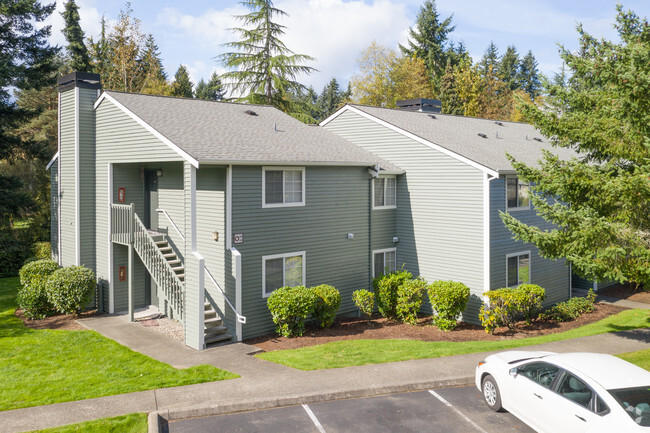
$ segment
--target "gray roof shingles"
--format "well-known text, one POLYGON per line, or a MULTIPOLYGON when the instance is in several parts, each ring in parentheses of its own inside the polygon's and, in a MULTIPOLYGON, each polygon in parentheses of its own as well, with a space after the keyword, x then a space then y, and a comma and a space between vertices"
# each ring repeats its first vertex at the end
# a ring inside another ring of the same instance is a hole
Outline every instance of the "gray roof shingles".
POLYGON ((503 121, 500 125, 492 120, 440 114, 434 114, 435 118, 430 117, 431 113, 400 110, 357 105, 350 105, 353 107, 455 153, 495 171, 506 172, 514 171, 505 153, 512 155, 517 161, 536 166, 543 155, 542 151, 547 150, 565 160, 578 156, 573 150, 552 146, 548 139, 543 137, 539 131, 529 124, 503 121), (482 138, 479 134, 485 134, 488 138, 482 138), (542 139, 542 142, 536 141, 535 138, 542 139))
POLYGON ((199 162, 301 164, 347 165, 370 166, 378 163, 388 170, 401 171, 399 168, 333 134, 319 126, 309 126, 270 106, 253 105, 137 94, 107 91, 109 95, 173 143, 199 162), (246 114, 247 109, 258 115, 246 114))

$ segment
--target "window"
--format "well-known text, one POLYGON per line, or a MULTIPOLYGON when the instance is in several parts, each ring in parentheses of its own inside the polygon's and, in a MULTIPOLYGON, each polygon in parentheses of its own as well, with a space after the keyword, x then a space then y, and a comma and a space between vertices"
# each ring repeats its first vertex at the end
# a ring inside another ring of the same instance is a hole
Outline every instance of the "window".
POLYGON ((591 389, 581 380, 569 373, 566 373, 561 380, 557 390, 559 394, 576 403, 586 408, 590 408, 590 404, 593 394, 591 389))
POLYGON ((391 273, 396 271, 396 248, 390 249, 373 251, 373 268, 372 272, 373 278, 377 278, 382 275, 391 273))
POLYGON ((299 252, 266 256, 262 256, 263 297, 267 297, 275 290, 281 287, 304 285, 305 279, 305 252, 299 252))
POLYGON ((521 284, 526 284, 530 283, 530 251, 526 252, 507 255, 506 265, 507 285, 509 287, 517 286, 521 284))
POLYGON ((557 366, 544 362, 533 362, 519 367, 516 372, 528 378, 546 388, 550 388, 559 371, 557 366))
POLYGON ((264 167, 262 179, 263 185, 263 207, 298 206, 303 206, 305 203, 304 199, 305 191, 305 169, 300 167, 296 168, 286 168, 264 167))
POLYGON ((506 179, 506 205, 507 209, 530 209, 529 188, 529 184, 522 181, 516 176, 508 176, 506 179))
POLYGON ((374 184, 373 204, 373 208, 396 208, 396 176, 390 176, 388 177, 381 177, 374 179, 373 186, 374 184))

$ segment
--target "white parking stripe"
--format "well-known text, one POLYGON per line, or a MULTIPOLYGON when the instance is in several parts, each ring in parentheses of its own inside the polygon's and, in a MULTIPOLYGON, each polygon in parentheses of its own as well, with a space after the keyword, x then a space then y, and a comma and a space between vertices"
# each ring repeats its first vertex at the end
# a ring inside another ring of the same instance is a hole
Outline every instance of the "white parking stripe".
POLYGON ((457 413, 469 423, 474 426, 477 430, 483 433, 487 433, 487 432, 469 418, 445 399, 433 390, 429 390, 430 395, 431 394, 444 404, 452 409, 457 413))
POLYGON ((308 405, 304 404, 302 406, 320 433, 326 433, 325 430, 308 405))

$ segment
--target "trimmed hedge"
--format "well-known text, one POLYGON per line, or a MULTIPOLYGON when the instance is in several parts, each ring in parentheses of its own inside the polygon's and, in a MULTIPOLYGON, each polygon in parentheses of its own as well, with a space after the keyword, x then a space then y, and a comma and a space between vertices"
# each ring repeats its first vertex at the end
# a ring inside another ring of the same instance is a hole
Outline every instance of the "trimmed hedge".
POLYGON ((318 321, 321 327, 330 327, 336 318, 336 315, 341 303, 341 297, 339 291, 332 286, 324 284, 310 288, 316 297, 316 300, 313 313, 314 318, 318 321))
POLYGON ((435 281, 428 286, 428 292, 429 298, 434 314, 432 320, 435 325, 440 329, 446 331, 453 330, 457 325, 458 318, 467 305, 470 295, 470 288, 461 282, 447 281, 435 281))
POLYGON ((287 337, 292 337, 296 335, 302 335, 305 329, 304 325, 307 318, 313 311, 317 301, 316 296, 313 290, 308 289, 304 286, 297 286, 295 287, 283 287, 273 291, 267 300, 267 306, 271 313, 273 322, 276 324, 276 330, 278 334, 287 337))
POLYGON ((54 307, 48 299, 46 287, 48 278, 60 268, 57 263, 49 259, 43 259, 30 262, 24 265, 19 272, 21 287, 18 292, 16 300, 19 307, 24 310, 24 315, 30 319, 41 319, 54 313, 54 307))
POLYGON ((398 320, 404 323, 408 323, 413 325, 417 324, 417 315, 421 307, 427 284, 425 280, 418 278, 417 279, 407 280, 402 283, 397 289, 397 301, 395 309, 398 320))
POLYGON ((95 275, 90 269, 80 266, 69 266, 58 270, 49 277, 46 287, 48 299, 57 311, 64 314, 72 314, 81 312, 88 304, 96 285, 95 275))
POLYGON ((352 299, 355 305, 359 310, 362 316, 365 316, 367 320, 370 320, 374 309, 375 299, 374 293, 369 291, 365 289, 361 289, 353 292, 352 299))
POLYGON ((497 327, 506 326, 511 330, 518 319, 523 317, 528 323, 539 310, 545 297, 545 293, 544 289, 536 285, 530 284, 526 284, 513 288, 504 288, 486 292, 485 295, 490 302, 490 307, 482 306, 480 310, 479 317, 483 326, 488 333, 492 333, 497 327))
POLYGON ((46 259, 51 259, 52 255, 50 242, 36 242, 33 247, 33 255, 37 260, 46 259))
POLYGON ((375 293, 376 300, 379 312, 384 317, 393 320, 398 320, 397 312, 398 292, 399 287, 403 285, 407 281, 413 280, 412 274, 407 271, 403 270, 380 276, 382 277, 374 279, 372 283, 375 293))

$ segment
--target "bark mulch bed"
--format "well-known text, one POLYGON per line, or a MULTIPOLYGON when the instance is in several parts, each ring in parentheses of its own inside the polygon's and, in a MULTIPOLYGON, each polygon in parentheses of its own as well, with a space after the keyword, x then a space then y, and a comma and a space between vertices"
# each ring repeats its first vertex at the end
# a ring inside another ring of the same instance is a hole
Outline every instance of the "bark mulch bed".
POLYGON ((48 317, 44 319, 37 319, 33 320, 26 318, 23 314, 23 310, 19 309, 15 311, 15 315, 22 320, 27 328, 36 329, 76 330, 84 330, 86 328, 76 322, 76 320, 97 315, 97 310, 93 310, 76 315, 59 315, 48 317))
POLYGON ((482 327, 461 322, 454 331, 445 332, 432 325, 430 318, 423 318, 419 320, 418 325, 411 325, 392 322, 380 317, 375 317, 369 322, 363 319, 353 318, 339 318, 330 328, 322 329, 316 325, 307 325, 306 331, 302 337, 288 338, 280 337, 275 334, 268 334, 263 336, 247 339, 245 343, 253 345, 265 351, 271 351, 297 348, 344 340, 361 339, 402 339, 428 341, 448 341, 455 342, 483 340, 488 341, 533 337, 565 331, 595 322, 625 309, 613 305, 596 303, 594 312, 586 314, 574 321, 560 323, 549 321, 536 321, 527 326, 524 322, 519 323, 514 331, 510 331, 506 328, 498 328, 493 335, 487 334, 482 327))
POLYGON ((635 285, 627 284, 622 284, 597 292, 601 295, 624 299, 637 302, 646 303, 650 303, 650 291, 644 291, 643 287, 639 287, 638 290, 635 285))

